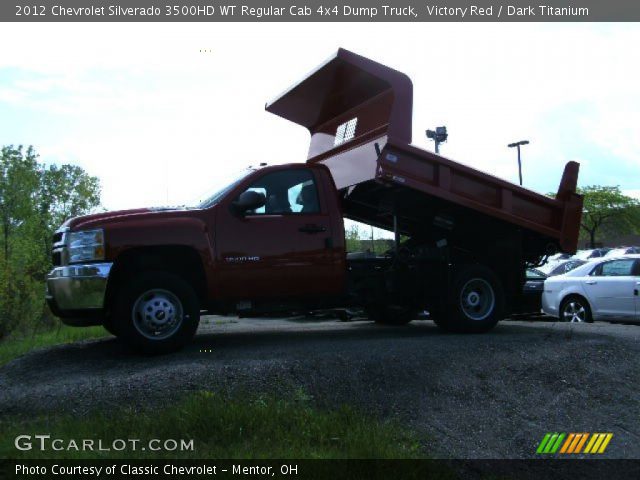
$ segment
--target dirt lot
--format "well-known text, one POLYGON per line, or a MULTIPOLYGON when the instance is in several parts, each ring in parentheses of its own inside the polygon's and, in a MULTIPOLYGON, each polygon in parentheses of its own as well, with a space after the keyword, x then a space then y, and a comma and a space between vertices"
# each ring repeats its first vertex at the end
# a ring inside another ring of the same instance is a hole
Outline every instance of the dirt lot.
POLYGON ((440 457, 487 458, 526 458, 535 456, 535 448, 546 432, 614 432, 614 436, 605 455, 609 458, 640 458, 640 326, 606 324, 562 324, 550 322, 505 321, 487 335, 456 335, 440 333, 431 321, 415 321, 406 327, 383 327, 364 321, 342 323, 335 320, 313 321, 298 319, 236 319, 207 316, 194 343, 179 353, 158 357, 144 357, 129 351, 113 338, 35 351, 0 368, 0 415, 28 415, 35 410, 44 411, 69 410, 81 415, 95 408, 129 404, 141 405, 162 404, 189 390, 273 392, 286 395, 302 387, 320 407, 348 403, 379 417, 396 416, 419 433, 429 451, 440 457))

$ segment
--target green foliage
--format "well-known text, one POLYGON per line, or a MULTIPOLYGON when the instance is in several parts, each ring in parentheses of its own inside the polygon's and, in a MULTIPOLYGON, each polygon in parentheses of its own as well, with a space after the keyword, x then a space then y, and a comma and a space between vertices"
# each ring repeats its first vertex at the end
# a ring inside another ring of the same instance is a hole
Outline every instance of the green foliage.
POLYGON ((241 395, 235 398, 207 392, 194 393, 162 410, 150 407, 140 410, 129 407, 118 411, 90 413, 82 419, 76 415, 39 417, 23 420, 10 419, 0 423, 4 438, 0 443, 0 456, 7 458, 132 458, 250 458, 254 459, 277 458, 417 458, 421 456, 419 443, 413 433, 407 431, 394 421, 378 422, 346 407, 333 411, 322 411, 312 407, 309 396, 300 391, 286 400, 252 394, 241 395), (68 440, 81 438, 100 439, 108 446, 114 439, 131 438, 140 440, 139 447, 151 439, 193 440, 194 451, 145 451, 77 452, 73 450, 53 451, 16 451, 12 439, 26 432, 55 432, 55 437, 68 440))
POLYGON ((386 238, 376 238, 369 226, 362 224, 358 225, 353 223, 349 227, 345 229, 346 249, 347 252, 364 252, 368 251, 377 254, 382 254, 393 248, 393 240, 386 238))
POLYGON ((588 239, 592 248, 596 245, 597 236, 614 236, 622 234, 631 233, 640 229, 640 204, 636 199, 624 195, 617 186, 605 186, 591 185, 577 190, 584 196, 583 213, 581 227, 588 239))
MULTIPOLYGON (((78 328, 70 327, 59 324, 58 328, 40 332, 32 332, 27 334, 13 335, 0 343, 0 367, 14 359, 22 355, 35 349, 56 345, 76 342, 82 340, 98 338, 109 336, 106 330, 101 326, 85 328, 78 328)), ((34 309, 41 304, 41 291, 36 301, 32 303, 34 309)))
POLYGON ((90 176, 79 167, 71 165, 46 166, 38 161, 38 156, 33 147, 5 146, 0 150, 0 339, 16 329, 28 330, 46 324, 47 319, 43 296, 44 287, 43 280, 46 273, 51 268, 50 259, 51 237, 56 228, 67 218, 87 213, 100 203, 100 190, 98 178, 90 176))
POLYGON ((357 225, 353 224, 349 228, 345 230, 346 251, 350 252, 354 252, 359 250, 360 246, 360 241, 359 230, 357 225))

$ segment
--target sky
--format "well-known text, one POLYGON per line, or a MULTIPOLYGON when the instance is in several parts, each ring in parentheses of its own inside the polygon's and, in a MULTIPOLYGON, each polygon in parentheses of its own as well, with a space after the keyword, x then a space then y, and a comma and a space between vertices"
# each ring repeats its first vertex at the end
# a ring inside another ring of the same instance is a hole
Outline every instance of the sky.
POLYGON ((185 204, 198 198, 219 180, 251 164, 301 162, 306 159, 309 135, 305 129, 264 111, 264 105, 343 47, 409 74, 414 84, 413 144, 431 150, 434 144, 426 139, 425 129, 446 124, 450 140, 440 148, 444 156, 516 183, 518 178, 516 152, 506 144, 526 138, 531 143, 522 149, 524 186, 544 194, 556 190, 566 161, 581 162, 580 185, 618 185, 626 192, 640 196, 640 48, 640 24, 403 23, 365 24, 270 24, 174 23, 152 24, 13 24, 3 24, 0 30, 0 145, 33 145, 44 163, 75 163, 101 179, 103 207, 107 209, 185 204))

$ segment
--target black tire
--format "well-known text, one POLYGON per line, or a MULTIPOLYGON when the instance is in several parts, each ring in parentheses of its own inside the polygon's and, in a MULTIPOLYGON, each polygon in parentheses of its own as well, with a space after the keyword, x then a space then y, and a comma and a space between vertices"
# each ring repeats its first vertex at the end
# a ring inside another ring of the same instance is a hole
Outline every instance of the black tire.
POLYGON ((396 326, 405 325, 412 321, 415 318, 416 314, 415 310, 407 307, 391 305, 377 305, 375 306, 371 306, 366 309, 368 317, 376 323, 386 325, 392 325, 396 326))
POLYGON ((112 317, 109 318, 106 318, 103 322, 103 326, 107 332, 116 337, 120 337, 112 317))
POLYGON ((505 296, 503 287, 497 276, 488 268, 481 265, 469 265, 462 268, 455 273, 450 288, 446 311, 434 312, 433 319, 436 325, 444 331, 459 333, 483 333, 492 329, 504 315, 505 296))
POLYGON ((196 332, 199 323, 200 309, 198 298, 191 286, 180 277, 170 273, 158 271, 142 273, 133 278, 120 289, 116 301, 114 315, 114 325, 119 337, 136 350, 151 354, 166 353, 180 349, 190 341, 196 332))
POLYGON ((593 323, 593 319, 591 309, 589 303, 582 297, 578 295, 571 295, 564 299, 561 304, 559 314, 559 321, 564 322, 587 323, 593 323))

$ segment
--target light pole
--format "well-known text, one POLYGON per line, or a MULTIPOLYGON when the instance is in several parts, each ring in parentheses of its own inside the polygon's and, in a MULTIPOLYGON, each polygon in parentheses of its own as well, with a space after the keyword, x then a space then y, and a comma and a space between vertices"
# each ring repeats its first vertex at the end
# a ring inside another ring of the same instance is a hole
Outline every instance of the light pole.
POLYGON ((436 127, 436 131, 430 130, 426 130, 427 138, 431 139, 435 141, 435 153, 439 154, 439 147, 440 143, 446 142, 448 135, 447 130, 445 125, 440 127, 436 127))
POLYGON ((529 140, 522 140, 517 142, 509 144, 508 147, 510 148, 517 147, 518 164, 519 178, 519 182, 521 186, 523 185, 522 174, 521 157, 520 148, 521 146, 529 144, 529 140))

